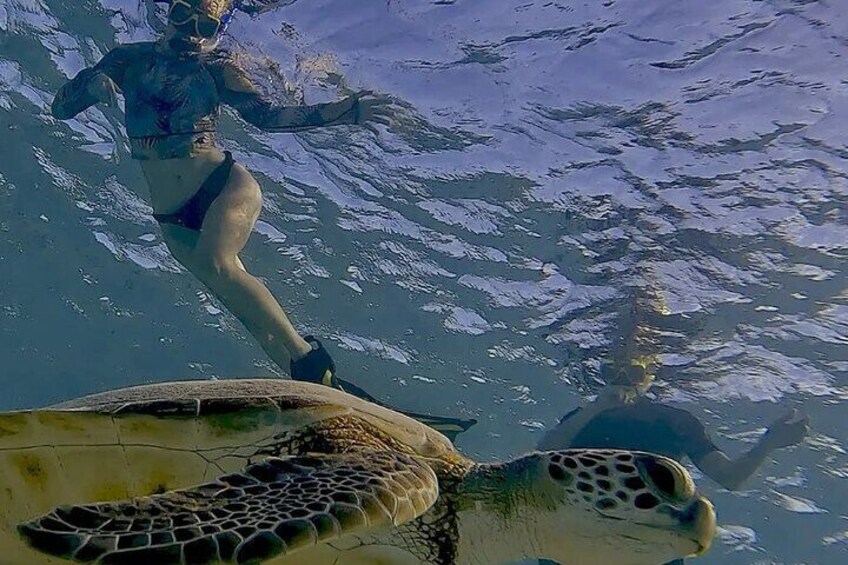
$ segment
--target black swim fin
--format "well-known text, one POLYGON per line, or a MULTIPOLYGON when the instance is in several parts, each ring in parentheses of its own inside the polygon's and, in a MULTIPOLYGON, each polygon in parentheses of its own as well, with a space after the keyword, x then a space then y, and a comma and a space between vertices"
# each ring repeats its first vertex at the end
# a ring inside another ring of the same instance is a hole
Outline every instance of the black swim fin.
POLYGON ((348 393, 368 401, 403 414, 421 422, 445 435, 451 442, 455 442, 457 436, 477 423, 477 419, 463 419, 429 415, 402 410, 378 400, 369 393, 360 387, 348 381, 342 379, 336 378, 336 380, 341 389, 348 393))

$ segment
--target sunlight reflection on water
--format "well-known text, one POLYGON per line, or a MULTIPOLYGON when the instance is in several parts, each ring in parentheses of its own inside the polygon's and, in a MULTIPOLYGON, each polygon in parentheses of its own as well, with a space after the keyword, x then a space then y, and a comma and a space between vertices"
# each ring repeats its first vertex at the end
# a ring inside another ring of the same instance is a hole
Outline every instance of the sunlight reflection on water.
MULTIPOLYGON (((291 99, 301 93, 310 102, 338 98, 345 86, 388 92, 406 106, 396 127, 378 132, 341 128, 292 136, 271 136, 225 120, 222 142, 259 176, 266 194, 266 208, 246 258, 291 308, 298 323, 330 339, 348 376, 412 409, 473 415, 482 421, 460 442, 466 451, 487 458, 533 448, 540 432, 597 387, 597 361, 608 356, 631 288, 648 289, 657 308, 642 322, 662 330, 654 352, 663 362, 656 393, 697 413, 731 453, 745 446, 741 433, 758 429, 784 410, 771 403, 785 401, 812 415, 816 435, 795 451, 778 453, 762 472, 779 478, 804 469, 805 484, 749 482, 750 491, 732 495, 702 482, 721 510, 722 541, 703 562, 733 565, 757 561, 841 563, 847 547, 839 517, 848 514, 845 483, 844 417, 848 300, 844 274, 846 210, 844 52, 848 34, 837 3, 729 0, 684 4, 667 0, 592 3, 488 1, 484 12, 475 2, 309 0, 234 21, 228 46, 251 55, 263 86, 291 99), (796 543, 783 531, 795 531, 809 542, 796 543)), ((155 229, 115 111, 94 109, 63 125, 48 117, 47 106, 60 82, 119 42, 151 39, 159 20, 146 1, 107 0, 79 12, 53 1, 1 0, 0 5, 0 108, 16 142, 0 165, 4 256, 21 276, 2 282, 3 356, 13 360, 9 408, 99 388, 178 376, 254 374, 269 365, 231 319, 194 294, 195 284, 167 255, 155 229), (105 353, 95 366, 76 371, 95 344, 105 353), (138 354, 121 353, 113 335, 138 354), (61 386, 38 386, 63 374, 61 386)))

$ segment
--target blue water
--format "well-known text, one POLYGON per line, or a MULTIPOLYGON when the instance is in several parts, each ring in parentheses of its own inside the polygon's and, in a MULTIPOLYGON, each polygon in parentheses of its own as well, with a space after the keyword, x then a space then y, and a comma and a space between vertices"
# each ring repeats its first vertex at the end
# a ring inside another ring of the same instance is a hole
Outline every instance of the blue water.
MULTIPOLYGON (((718 509, 721 535, 703 564, 839 564, 848 562, 848 507, 845 402, 848 397, 848 292, 844 264, 848 254, 846 150, 848 13, 842 0, 562 1, 289 0, 255 17, 238 16, 225 46, 245 52, 262 87, 288 101, 336 100, 345 88, 371 88, 395 96, 404 106, 396 127, 375 131, 338 128, 295 135, 267 135, 230 118, 224 121, 223 142, 258 176, 266 196, 262 220, 245 253, 245 263, 281 298, 300 328, 324 337, 346 377, 404 408, 480 419, 458 442, 466 453, 487 460, 531 450, 544 430, 598 389, 597 363, 611 355, 626 297, 636 287, 654 297, 660 371, 655 395, 700 417, 719 446, 734 455, 751 446, 767 424, 793 406, 811 416, 813 431, 803 445, 773 454, 741 492, 729 493, 692 470, 718 509)), ((152 39, 161 28, 163 9, 145 1, 0 0, 0 324, 1 410, 38 405, 106 388, 168 379, 270 375, 275 370, 243 330, 168 255, 149 213, 140 171, 130 159, 119 111, 94 109, 65 124, 49 117, 48 104, 64 80, 120 42, 152 39)))

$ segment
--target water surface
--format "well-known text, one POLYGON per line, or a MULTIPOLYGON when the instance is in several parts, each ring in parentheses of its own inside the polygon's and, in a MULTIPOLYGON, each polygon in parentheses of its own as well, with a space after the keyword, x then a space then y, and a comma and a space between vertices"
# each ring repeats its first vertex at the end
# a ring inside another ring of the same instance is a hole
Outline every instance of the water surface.
MULTIPOLYGON (((339 98, 348 89, 370 88, 396 97, 405 108, 392 130, 337 128, 295 135, 266 135, 233 119, 224 120, 223 143, 260 178, 266 198, 262 217, 244 260, 284 302, 300 327, 326 339, 346 377, 405 408, 476 417, 481 422, 459 441, 466 452, 487 460, 532 449, 544 429, 598 388, 597 363, 615 353, 630 295, 638 290, 654 306, 639 322, 655 329, 659 397, 695 413, 730 454, 749 448, 769 422, 794 406, 813 417, 813 434, 801 447, 776 453, 740 493, 728 493, 702 477, 700 484, 718 506, 722 537, 701 564, 839 564, 848 559, 848 507, 845 409, 848 333, 846 141, 848 19, 841 2, 770 0, 543 2, 528 1, 288 0, 272 11, 235 20, 226 46, 248 53, 261 86, 285 100, 315 102, 339 98)), ((0 337, 5 409, 37 405, 109 387, 170 379, 269 375, 275 370, 242 329, 168 256, 148 209, 140 172, 129 156, 119 111, 95 108, 64 124, 49 117, 49 102, 64 80, 120 42, 152 39, 162 28, 163 9, 145 1, 111 0, 73 4, 51 0, 0 0, 0 337)))

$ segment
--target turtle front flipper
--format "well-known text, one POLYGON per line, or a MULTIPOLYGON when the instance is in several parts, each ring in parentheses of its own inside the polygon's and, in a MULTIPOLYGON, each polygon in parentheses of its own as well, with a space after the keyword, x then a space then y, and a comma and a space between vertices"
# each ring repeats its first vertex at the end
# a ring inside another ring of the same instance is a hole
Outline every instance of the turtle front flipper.
POLYGON ((257 564, 276 556, 289 554, 303 548, 351 534, 407 522, 426 512, 438 497, 438 480, 430 466, 416 458, 393 452, 380 451, 267 459, 244 470, 192 488, 118 502, 60 507, 51 512, 19 526, 19 532, 34 549, 59 557, 86 563, 119 564, 196 565, 220 563, 257 564))

